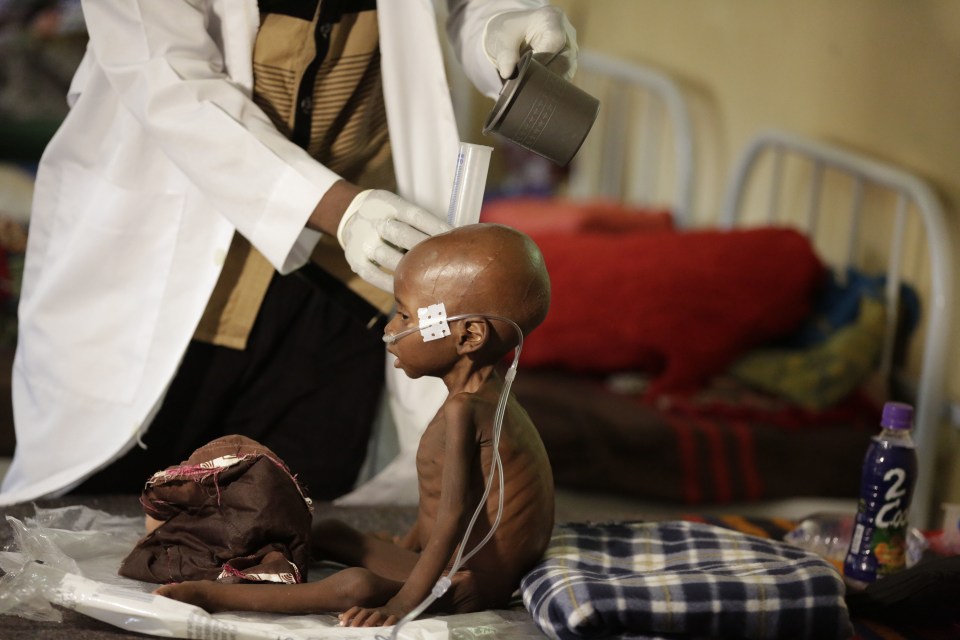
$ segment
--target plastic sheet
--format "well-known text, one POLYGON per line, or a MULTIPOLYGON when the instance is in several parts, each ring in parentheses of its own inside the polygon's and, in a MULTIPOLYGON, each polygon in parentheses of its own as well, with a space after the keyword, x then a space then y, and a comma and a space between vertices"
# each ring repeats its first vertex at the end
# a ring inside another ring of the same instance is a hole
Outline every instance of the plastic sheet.
MULTIPOLYGON (((0 552, 0 568, 6 573, 0 580, 0 615, 16 615, 35 620, 59 621, 63 618, 55 605, 73 610, 126 630, 162 637, 181 638, 228 637, 235 640, 259 639, 316 640, 323 638, 372 638, 388 635, 383 628, 340 628, 334 615, 287 616, 251 613, 226 613, 210 614, 197 607, 152 594, 157 585, 127 579, 116 575, 120 562, 143 532, 143 519, 116 516, 82 506, 56 509, 38 509, 35 516, 24 521, 8 516, 7 521, 14 533, 14 550, 0 552)), ((411 640, 471 639, 492 637, 522 640, 544 637, 525 611, 490 611, 479 613, 418 619, 403 627, 398 637, 411 640)), ((310 574, 320 577, 331 569, 320 566, 310 574)))
POLYGON ((34 562, 25 566, 21 566, 16 573, 8 572, 0 580, 0 615, 17 615, 27 619, 39 621, 62 622, 62 614, 50 604, 51 596, 53 592, 52 585, 48 584, 43 573, 36 571, 43 566, 34 562))

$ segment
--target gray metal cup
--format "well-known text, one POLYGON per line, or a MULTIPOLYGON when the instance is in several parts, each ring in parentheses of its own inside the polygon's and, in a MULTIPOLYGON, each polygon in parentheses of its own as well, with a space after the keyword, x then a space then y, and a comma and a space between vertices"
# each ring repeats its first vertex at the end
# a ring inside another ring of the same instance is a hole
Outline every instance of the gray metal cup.
POLYGON ((530 51, 521 58, 516 75, 506 81, 496 102, 483 127, 483 134, 495 133, 562 166, 568 164, 580 148, 598 115, 600 101, 553 72, 534 58, 530 51))

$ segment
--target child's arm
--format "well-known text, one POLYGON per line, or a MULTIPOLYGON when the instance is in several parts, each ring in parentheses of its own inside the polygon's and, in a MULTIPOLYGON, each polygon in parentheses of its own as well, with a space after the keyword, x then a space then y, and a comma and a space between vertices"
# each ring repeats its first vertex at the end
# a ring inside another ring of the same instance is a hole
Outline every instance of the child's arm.
POLYGON ((470 474, 478 446, 471 401, 465 395, 457 395, 448 400, 443 409, 445 424, 443 450, 443 467, 437 516, 429 538, 409 576, 398 593, 383 606, 375 609, 353 608, 341 617, 341 623, 346 626, 392 624, 420 604, 429 594, 451 561, 457 545, 460 541, 468 519, 476 505, 468 505, 470 474))

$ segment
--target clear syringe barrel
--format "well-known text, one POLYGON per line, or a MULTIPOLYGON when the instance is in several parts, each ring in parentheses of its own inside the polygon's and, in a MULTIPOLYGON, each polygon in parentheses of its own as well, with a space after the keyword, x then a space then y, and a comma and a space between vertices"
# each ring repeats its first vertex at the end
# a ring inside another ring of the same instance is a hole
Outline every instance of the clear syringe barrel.
POLYGON ((492 147, 482 145, 460 142, 455 176, 447 218, 448 223, 454 227, 458 227, 479 222, 480 214, 492 147))

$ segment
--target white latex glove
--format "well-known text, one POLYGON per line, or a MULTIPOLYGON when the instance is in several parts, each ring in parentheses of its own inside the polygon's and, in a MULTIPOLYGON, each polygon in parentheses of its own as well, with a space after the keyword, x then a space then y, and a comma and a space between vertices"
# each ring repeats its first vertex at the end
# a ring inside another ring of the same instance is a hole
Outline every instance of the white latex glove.
POLYGON ((337 238, 345 253, 346 260, 353 271, 367 282, 385 291, 393 292, 393 275, 384 271, 394 271, 404 252, 427 237, 450 230, 450 225, 421 208, 388 191, 382 190, 367 190, 358 194, 349 205, 338 226, 337 238))
POLYGON ((553 58, 549 65, 551 70, 569 80, 576 73, 578 48, 576 40, 576 32, 561 9, 548 6, 542 8, 504 12, 491 17, 485 26, 483 38, 484 52, 497 69, 501 78, 506 79, 513 75, 522 54, 531 49, 538 61, 545 63, 553 58))

